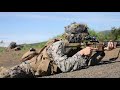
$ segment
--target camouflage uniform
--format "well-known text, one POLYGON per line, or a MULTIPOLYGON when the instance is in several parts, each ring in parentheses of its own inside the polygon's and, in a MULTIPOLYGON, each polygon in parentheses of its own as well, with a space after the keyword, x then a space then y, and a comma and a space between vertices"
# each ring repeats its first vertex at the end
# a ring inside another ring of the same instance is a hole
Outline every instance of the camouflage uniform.
POLYGON ((32 69, 29 65, 28 63, 25 62, 27 61, 23 62, 19 65, 17 65, 9 69, 2 72, 0 72, 0 78, 25 78, 36 77, 34 75, 34 71, 32 69))
POLYGON ((48 54, 51 60, 52 58, 63 73, 64 72, 74 71, 86 66, 86 59, 85 59, 81 56, 79 52, 78 52, 74 55, 72 57, 68 57, 65 55, 64 54, 65 49, 64 42, 63 41, 59 41, 57 42, 52 44, 48 49, 48 54))

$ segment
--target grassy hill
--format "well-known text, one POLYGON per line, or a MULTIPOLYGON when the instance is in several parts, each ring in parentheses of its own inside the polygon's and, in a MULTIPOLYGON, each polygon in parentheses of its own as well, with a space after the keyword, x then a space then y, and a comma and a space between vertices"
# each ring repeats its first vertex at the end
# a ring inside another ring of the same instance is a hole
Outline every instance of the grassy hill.
POLYGON ((103 30, 105 31, 100 31, 100 33, 107 34, 108 34, 112 31, 110 30, 103 30))
POLYGON ((47 41, 43 41, 45 42, 36 43, 30 44, 22 44, 23 47, 22 50, 30 50, 28 49, 33 48, 37 49, 41 48, 45 45, 47 41))

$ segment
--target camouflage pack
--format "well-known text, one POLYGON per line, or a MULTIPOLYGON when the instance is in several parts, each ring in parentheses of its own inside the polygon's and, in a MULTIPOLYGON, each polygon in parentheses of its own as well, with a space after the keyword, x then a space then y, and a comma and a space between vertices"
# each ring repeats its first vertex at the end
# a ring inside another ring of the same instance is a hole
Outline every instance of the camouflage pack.
POLYGON ((21 60, 22 62, 25 61, 32 59, 34 56, 38 54, 36 51, 37 50, 31 50, 31 47, 30 50, 25 53, 22 57, 21 60))
POLYGON ((32 50, 30 50, 23 55, 22 57, 22 61, 27 61, 25 62, 29 63, 32 68, 36 73, 34 74, 37 76, 45 76, 45 75, 57 73, 57 69, 58 69, 57 65, 51 60, 50 60, 48 55, 47 52, 47 48, 54 43, 60 40, 58 39, 52 39, 54 40, 49 40, 45 45, 45 46, 41 48, 39 52, 37 52, 34 50, 30 51, 32 50))

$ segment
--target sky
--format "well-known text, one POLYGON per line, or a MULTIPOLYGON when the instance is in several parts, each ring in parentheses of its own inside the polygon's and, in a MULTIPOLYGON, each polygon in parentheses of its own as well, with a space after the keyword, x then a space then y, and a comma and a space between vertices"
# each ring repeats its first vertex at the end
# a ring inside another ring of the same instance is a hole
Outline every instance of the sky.
POLYGON ((14 41, 18 43, 18 44, 27 43, 35 43, 45 41, 60 34, 64 33, 64 27, 68 25, 73 22, 83 23, 88 25, 88 27, 95 30, 96 31, 110 30, 112 26, 113 27, 119 27, 120 25, 120 12, 0 12, 0 41, 2 40, 5 42, 2 44, 0 44, 1 45, 7 46, 11 41, 14 41))

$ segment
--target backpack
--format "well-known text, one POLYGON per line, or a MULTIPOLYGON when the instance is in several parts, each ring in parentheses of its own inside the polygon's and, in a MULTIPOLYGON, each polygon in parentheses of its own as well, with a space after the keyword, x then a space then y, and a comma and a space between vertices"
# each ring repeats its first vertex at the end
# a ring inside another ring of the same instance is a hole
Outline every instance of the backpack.
POLYGON ((49 48, 49 46, 58 41, 61 41, 58 39, 54 39, 49 41, 45 44, 45 46, 41 48, 39 52, 37 53, 34 51, 29 51, 23 55, 22 59, 24 62, 26 59, 27 64, 28 62, 30 66, 35 72, 35 75, 38 76, 42 76, 54 74, 59 72, 57 71, 61 71, 60 70, 54 62, 55 61, 50 60, 50 59, 47 53, 47 48, 49 48), (23 59, 24 57, 24 60, 23 59))
POLYGON ((30 47, 30 50, 25 53, 22 57, 20 61, 23 62, 31 59, 36 55, 38 54, 35 49, 33 50, 32 51, 33 47, 32 49, 30 47))
POLYGON ((42 76, 54 74, 58 73, 59 70, 60 72, 60 70, 54 62, 55 61, 52 61, 49 57, 47 53, 47 50, 49 47, 50 46, 54 43, 61 40, 58 39, 55 39, 48 41, 44 47, 42 48, 41 49, 38 54, 40 55, 37 57, 37 59, 39 63, 37 64, 39 64, 36 71, 35 75, 38 76, 36 75, 41 76, 42 76))

